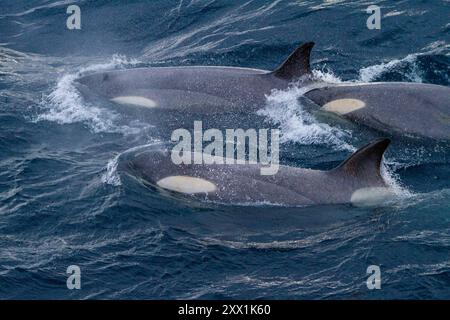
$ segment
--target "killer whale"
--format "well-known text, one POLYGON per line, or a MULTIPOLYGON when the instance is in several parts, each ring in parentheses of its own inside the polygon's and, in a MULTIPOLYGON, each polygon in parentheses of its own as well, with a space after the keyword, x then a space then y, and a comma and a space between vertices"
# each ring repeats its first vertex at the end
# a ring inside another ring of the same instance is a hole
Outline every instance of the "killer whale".
POLYGON ((163 148, 135 150, 129 153, 125 153, 119 157, 118 166, 118 174, 126 174, 162 192, 168 192, 203 201, 208 201, 229 204, 257 204, 266 203, 293 206, 352 203, 356 205, 376 204, 392 197, 392 192, 380 174, 380 167, 383 155, 390 142, 386 137, 374 141, 361 148, 334 169, 327 171, 305 169, 281 165, 276 175, 264 176, 260 174, 260 164, 225 164, 225 162, 209 164, 174 164, 171 160, 171 151, 163 148))
POLYGON ((303 97, 320 111, 336 114, 348 120, 389 135, 400 135, 441 140, 450 140, 450 87, 429 84, 396 82, 364 83, 347 83, 337 84, 319 83, 312 78, 310 63, 310 57, 314 42, 309 42, 298 47, 275 71, 230 67, 173 67, 141 68, 93 73, 80 78, 77 84, 80 91, 87 96, 99 96, 127 108, 138 107, 140 111, 160 109, 207 115, 225 113, 235 114, 250 113, 266 105, 266 97, 274 89, 284 90, 294 81, 302 77, 302 85, 309 89, 303 97))
POLYGON ((450 88, 438 85, 413 83, 397 83, 387 82, 385 83, 351 84, 340 84, 313 89, 304 95, 317 104, 321 111, 331 112, 351 121, 387 134, 398 135, 439 140, 450 140, 450 88))
POLYGON ((93 73, 80 78, 77 82, 78 89, 86 96, 96 95, 122 105, 140 107, 144 109, 166 109, 205 114, 254 110, 263 107, 268 94, 274 89, 284 89, 295 79, 311 73, 309 57, 314 43, 310 42, 304 44, 298 48, 275 70, 271 72, 265 70, 235 67, 195 66, 189 67, 164 67, 140 68, 93 73))

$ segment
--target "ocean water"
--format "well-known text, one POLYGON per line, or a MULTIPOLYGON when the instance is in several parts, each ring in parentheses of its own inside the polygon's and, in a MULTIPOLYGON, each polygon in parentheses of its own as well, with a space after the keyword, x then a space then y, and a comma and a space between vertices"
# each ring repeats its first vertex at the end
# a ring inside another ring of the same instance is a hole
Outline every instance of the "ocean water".
MULTIPOLYGON (((0 299, 403 299, 450 299, 450 144, 396 137, 386 154, 383 175, 400 195, 396 201, 382 206, 361 208, 349 205, 288 208, 263 204, 252 206, 228 206, 191 202, 164 196, 117 172, 117 162, 122 154, 134 148, 163 142, 158 127, 139 118, 130 117, 98 103, 86 101, 75 88, 74 81, 85 72, 153 66, 218 65, 273 69, 298 45, 306 41, 316 41, 312 62, 315 76, 328 82, 406 81, 450 85, 450 2, 446 0, 424 1, 318 1, 216 1, 212 0, 92 1, 2 0, 0 8, 0 299), (67 7, 76 3, 81 9, 82 30, 66 29, 67 7), (366 8, 372 4, 380 5, 382 14, 381 30, 368 30, 366 8), (81 269, 81 290, 68 290, 66 268, 75 264, 81 269), (375 264, 381 269, 381 290, 368 290, 366 268, 375 264)), ((282 133, 281 162, 298 167, 328 169, 337 165, 358 147, 380 135, 364 128, 332 125, 309 113, 299 101, 304 89, 293 84, 289 89, 272 93, 254 119, 279 127, 282 133)))

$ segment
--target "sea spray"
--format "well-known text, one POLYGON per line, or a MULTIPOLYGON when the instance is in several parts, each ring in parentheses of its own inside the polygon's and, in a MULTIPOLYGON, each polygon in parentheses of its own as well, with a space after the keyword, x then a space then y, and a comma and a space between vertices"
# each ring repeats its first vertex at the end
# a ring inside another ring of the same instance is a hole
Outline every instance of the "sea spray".
POLYGON ((103 132, 129 134, 136 134, 146 129, 148 125, 141 123, 133 123, 132 126, 128 125, 119 125, 120 115, 108 109, 95 106, 85 101, 74 85, 74 81, 86 73, 103 70, 118 69, 136 65, 140 62, 134 59, 129 59, 120 55, 114 55, 110 61, 85 67, 74 73, 69 73, 65 74, 58 80, 56 85, 50 93, 44 96, 40 104, 41 108, 45 112, 38 114, 34 121, 51 121, 60 124, 83 123, 87 125, 92 132, 96 133, 103 132))
MULTIPOLYGON (((322 144, 329 145, 338 150, 348 150, 352 151, 356 149, 345 141, 351 137, 350 132, 337 127, 333 127, 327 124, 318 122, 316 118, 305 110, 299 98, 317 85, 302 86, 302 83, 294 83, 284 90, 274 90, 266 98, 266 103, 265 107, 257 112, 260 115, 266 117, 267 120, 278 125, 281 131, 281 144, 290 141, 306 145, 315 145, 322 144)), ((318 85, 325 83, 325 79, 330 81, 339 82, 340 80, 333 75, 322 71, 314 71, 313 76, 318 79, 322 80, 318 85)))

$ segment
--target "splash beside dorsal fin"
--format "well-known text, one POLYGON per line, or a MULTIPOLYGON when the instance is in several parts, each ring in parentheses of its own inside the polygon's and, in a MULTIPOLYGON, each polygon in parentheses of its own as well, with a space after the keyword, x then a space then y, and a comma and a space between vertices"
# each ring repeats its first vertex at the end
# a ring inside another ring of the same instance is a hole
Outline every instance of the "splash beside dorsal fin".
POLYGON ((278 68, 271 73, 277 77, 290 81, 295 79, 307 74, 311 74, 310 63, 310 57, 311 51, 314 45, 314 42, 308 42, 303 44, 294 51, 278 68))
POLYGON ((353 177, 370 182, 374 185, 378 184, 384 185, 385 183, 381 175, 380 168, 384 152, 390 143, 390 139, 382 138, 374 141, 361 148, 358 150, 336 168, 330 171, 332 174, 340 174, 353 177))

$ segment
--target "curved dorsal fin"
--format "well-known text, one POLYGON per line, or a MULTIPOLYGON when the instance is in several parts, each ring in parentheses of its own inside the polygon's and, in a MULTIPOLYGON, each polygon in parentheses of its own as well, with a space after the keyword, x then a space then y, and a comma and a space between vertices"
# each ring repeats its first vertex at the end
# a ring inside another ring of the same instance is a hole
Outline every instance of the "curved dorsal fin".
POLYGON ((330 171, 332 173, 356 177, 356 178, 367 181, 384 184, 383 178, 381 177, 380 168, 383 155, 386 149, 390 143, 390 139, 386 138, 380 138, 366 145, 358 150, 336 168, 330 171))
POLYGON ((272 74, 278 77, 289 81, 307 74, 311 74, 310 63, 310 57, 311 51, 314 45, 314 42, 307 42, 298 47, 278 68, 271 73, 272 74))

